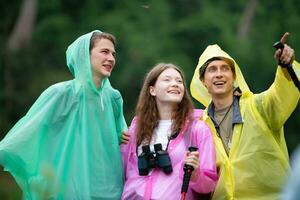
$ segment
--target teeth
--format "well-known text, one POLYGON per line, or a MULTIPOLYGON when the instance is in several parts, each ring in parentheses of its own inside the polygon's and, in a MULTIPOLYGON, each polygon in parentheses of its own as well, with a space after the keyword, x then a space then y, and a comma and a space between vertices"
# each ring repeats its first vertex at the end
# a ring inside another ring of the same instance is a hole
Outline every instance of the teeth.
POLYGON ((220 81, 213 83, 217 85, 223 84, 226 82, 220 81))
POLYGON ((177 91, 169 91, 169 93, 178 94, 180 93, 177 91))

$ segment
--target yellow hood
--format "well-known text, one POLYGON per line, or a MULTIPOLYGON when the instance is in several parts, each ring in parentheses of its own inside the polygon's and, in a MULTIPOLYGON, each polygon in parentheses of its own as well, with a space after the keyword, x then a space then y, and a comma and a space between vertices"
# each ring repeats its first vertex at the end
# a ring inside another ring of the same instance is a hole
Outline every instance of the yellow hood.
POLYGON ((231 60, 235 63, 234 64, 236 76, 235 84, 234 82, 235 87, 239 87, 243 93, 250 91, 246 83, 239 67, 233 58, 230 56, 217 45, 213 45, 209 45, 204 51, 200 57, 199 60, 198 64, 194 72, 190 87, 191 93, 191 95, 206 107, 208 106, 211 100, 211 97, 206 88, 202 82, 199 77, 199 70, 202 65, 208 60, 214 57, 223 57, 231 60))

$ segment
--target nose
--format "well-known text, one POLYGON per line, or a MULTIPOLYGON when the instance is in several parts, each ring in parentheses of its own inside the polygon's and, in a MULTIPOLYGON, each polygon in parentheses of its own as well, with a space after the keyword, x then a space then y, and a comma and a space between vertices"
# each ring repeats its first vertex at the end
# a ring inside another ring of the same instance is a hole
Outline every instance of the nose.
POLYGON ((218 69, 216 72, 216 76, 218 77, 222 77, 223 75, 223 73, 221 69, 218 69))
POLYGON ((178 82, 174 79, 172 79, 171 82, 171 86, 178 87, 178 82))
POLYGON ((114 63, 115 61, 115 57, 111 52, 108 56, 108 59, 109 61, 114 63))

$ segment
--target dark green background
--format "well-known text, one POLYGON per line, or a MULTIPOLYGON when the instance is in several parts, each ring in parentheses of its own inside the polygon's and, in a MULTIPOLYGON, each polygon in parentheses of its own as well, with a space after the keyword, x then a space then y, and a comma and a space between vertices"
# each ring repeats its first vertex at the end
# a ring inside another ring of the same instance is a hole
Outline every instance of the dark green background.
MULTIPOLYGON (((37 1, 36 16, 30 41, 21 48, 13 52, 9 50, 7 45, 17 21, 22 5, 26 0, 1 1, 0 36, 1 49, 0 56, 0 138, 4 137, 8 131, 27 111, 42 91, 52 84, 73 78, 65 65, 65 52, 68 45, 80 35, 97 29, 114 34, 118 39, 117 52, 117 63, 111 78, 112 85, 122 93, 124 101, 124 111, 128 125, 133 115, 138 94, 145 74, 154 65, 159 62, 171 62, 180 66, 184 71, 189 84, 200 55, 207 45, 217 43, 234 58, 240 66, 251 90, 257 93, 261 92, 268 88, 273 81, 277 64, 273 57, 274 51, 272 44, 279 39, 284 32, 290 32, 288 43, 296 50, 296 59, 300 60, 299 56, 300 38, 300 0, 273 1, 263 0, 233 0, 229 1, 219 0, 177 0, 137 1, 125 0, 121 1, 105 0, 51 0, 37 1)), ((292 152, 300 140, 300 111, 298 106, 286 124, 285 131, 289 152, 292 152)), ((10 176, 1 172, 0 181, 0 199, 20 199, 20 193, 10 176)), ((195 102, 196 107, 202 107, 195 102)))

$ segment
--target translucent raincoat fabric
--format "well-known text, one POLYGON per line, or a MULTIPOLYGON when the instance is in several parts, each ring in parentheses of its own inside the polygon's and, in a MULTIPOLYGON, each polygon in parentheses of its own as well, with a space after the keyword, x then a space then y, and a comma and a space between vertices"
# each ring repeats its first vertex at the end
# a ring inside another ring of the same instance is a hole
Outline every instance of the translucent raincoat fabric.
POLYGON ((9 132, 0 144, 0 162, 13 176, 22 190, 24 199, 96 199, 115 200, 120 199, 123 188, 123 171, 119 145, 121 138, 121 132, 127 128, 123 115, 123 101, 119 92, 112 88, 108 79, 104 79, 99 90, 95 87, 92 77, 89 49, 90 40, 94 31, 80 37, 69 46, 67 52, 67 64, 75 79, 53 85, 44 91, 26 114, 9 132))
MULTIPOLYGON (((224 57, 233 60, 235 64, 236 78, 235 85, 240 87, 242 94, 239 101, 239 105, 243 123, 235 125, 233 131, 232 146, 228 157, 222 142, 216 131, 213 123, 207 114, 207 109, 204 111, 203 118, 213 131, 217 157, 217 165, 219 172, 219 180, 212 198, 215 200, 274 200, 279 199, 281 189, 286 179, 289 169, 289 160, 283 130, 283 125, 295 108, 299 100, 299 92, 290 79, 285 70, 278 66, 277 70, 275 80, 268 90, 258 94, 253 94, 249 89, 236 62, 217 45, 212 45, 207 47, 201 56, 190 86, 192 96, 205 106, 209 105, 211 99, 205 87, 199 79, 199 68, 209 59, 213 57, 224 57)), ((294 61, 293 66, 299 79, 299 74, 300 64, 294 61)))
MULTIPOLYGON (((136 152, 136 134, 137 118, 134 118, 128 132, 131 136, 128 145, 121 144, 121 150, 125 173, 125 184, 122 196, 122 200, 173 200, 180 199, 184 172, 183 170, 185 154, 189 146, 194 146, 198 148, 200 161, 199 168, 194 172, 198 178, 194 181, 190 181, 186 199, 191 200, 201 199, 199 193, 209 193, 214 190, 217 180, 217 176, 215 156, 215 151, 211 131, 203 121, 195 120, 191 123, 187 122, 184 128, 175 139, 171 139, 167 150, 171 160, 173 171, 172 173, 167 175, 160 169, 156 168, 146 176, 140 176, 138 168, 138 158, 136 152)), ((194 110, 194 117, 199 116, 202 111, 200 110, 194 110)))

